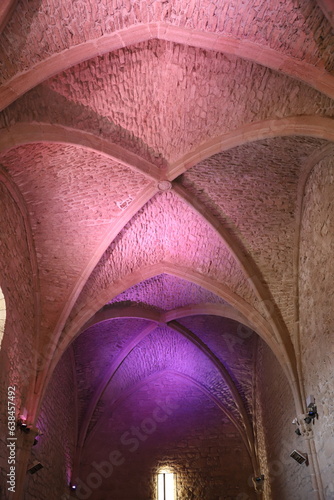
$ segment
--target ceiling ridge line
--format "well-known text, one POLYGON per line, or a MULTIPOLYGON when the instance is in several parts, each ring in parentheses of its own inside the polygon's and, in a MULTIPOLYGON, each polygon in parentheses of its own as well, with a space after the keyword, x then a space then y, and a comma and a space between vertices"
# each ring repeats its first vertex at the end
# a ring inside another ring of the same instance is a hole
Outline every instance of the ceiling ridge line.
POLYGON ((125 346, 121 350, 112 362, 107 373, 92 397, 89 405, 83 419, 82 428, 79 434, 78 442, 78 446, 82 448, 88 435, 88 429, 91 419, 99 401, 103 395, 113 377, 127 357, 132 351, 142 340, 159 326, 158 324, 153 324, 145 328, 137 335, 125 346))
POLYGON ((241 396, 230 374, 224 364, 202 340, 193 332, 176 321, 174 320, 167 324, 169 327, 178 332, 189 340, 202 351, 202 352, 213 364, 217 368, 228 387, 232 395, 233 399, 240 414, 243 423, 245 427, 246 434, 252 448, 254 445, 254 437, 252 427, 241 396))
POLYGON ((17 122, 13 125, 3 130, 0 136, 0 153, 12 148, 33 143, 55 143, 78 146, 104 156, 133 170, 141 174, 151 181, 159 182, 161 175, 161 169, 154 164, 120 145, 103 138, 91 132, 64 125, 33 121, 31 122, 17 122))
POLYGON ((145 187, 140 193, 134 201, 121 215, 95 251, 85 269, 81 274, 71 290, 65 306, 61 312, 53 332, 52 343, 52 348, 49 354, 50 362, 45 364, 44 369, 40 371, 35 386, 35 396, 40 395, 35 400, 35 405, 32 412, 32 418, 35 420, 41 404, 47 385, 56 366, 61 356, 68 346, 68 342, 67 336, 61 339, 62 332, 68 318, 88 279, 103 255, 112 242, 136 213, 158 192, 158 188, 154 182, 145 187))
MULTIPOLYGON (((282 351, 283 357, 285 361, 282 367, 289 381, 294 395, 296 406, 302 408, 300 383, 297 370, 295 351, 289 333, 275 301, 272 296, 269 288, 266 284, 260 271, 248 252, 230 231, 219 222, 217 218, 213 216, 209 209, 200 201, 188 192, 189 191, 176 181, 173 185, 174 192, 197 214, 216 232, 233 256, 244 274, 246 280, 252 288, 263 307, 274 334, 278 348, 282 351)), ((280 364, 282 361, 279 357, 280 364)))
POLYGON ((233 36, 176 26, 162 21, 153 21, 148 23, 139 23, 106 35, 77 44, 52 55, 23 72, 18 72, 0 88, 0 110, 5 108, 29 90, 51 77, 75 65, 103 54, 153 39, 163 40, 195 47, 205 50, 213 50, 245 59, 298 80, 334 99, 334 77, 324 69, 279 52, 267 46, 250 41, 241 40, 233 36))
POLYGON ((334 142, 334 119, 326 116, 312 115, 298 115, 288 117, 269 119, 249 123, 240 127, 209 139, 191 151, 185 154, 170 164, 166 174, 168 180, 173 181, 183 173, 190 169, 200 162, 204 161, 212 156, 228 150, 251 142, 278 137, 301 136, 305 136, 324 139, 334 142))

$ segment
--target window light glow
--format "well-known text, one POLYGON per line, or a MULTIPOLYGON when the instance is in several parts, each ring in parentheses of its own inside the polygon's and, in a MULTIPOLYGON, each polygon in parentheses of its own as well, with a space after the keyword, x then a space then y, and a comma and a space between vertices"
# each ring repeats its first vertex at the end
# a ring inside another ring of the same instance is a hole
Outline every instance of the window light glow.
POLYGON ((162 472, 158 474, 158 500, 175 500, 175 473, 162 472))
POLYGON ((0 290, 0 350, 5 327, 6 312, 6 308, 5 299, 2 292, 1 287, 0 290))

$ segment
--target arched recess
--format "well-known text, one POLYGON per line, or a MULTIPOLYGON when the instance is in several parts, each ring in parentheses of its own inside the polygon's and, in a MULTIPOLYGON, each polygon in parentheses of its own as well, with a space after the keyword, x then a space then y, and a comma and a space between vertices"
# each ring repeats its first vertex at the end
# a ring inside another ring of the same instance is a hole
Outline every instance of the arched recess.
MULTIPOLYGON (((229 148, 253 140, 280 135, 307 135, 324 138, 330 140, 334 140, 334 123, 332 119, 328 118, 323 118, 315 116, 311 117, 299 117, 301 116, 276 120, 270 120, 248 125, 214 140, 214 150, 210 150, 206 148, 206 152, 209 156, 222 148, 229 148)), ((70 311, 79 295, 89 276, 105 250, 123 226, 120 225, 115 227, 92 257, 88 267, 84 271, 70 294, 65 309, 61 312, 57 326, 54 333, 54 348, 55 348, 61 331, 64 326, 70 311)), ((290 364, 290 370, 292 366, 291 380, 295 387, 294 393, 298 395, 299 389, 297 378, 294 372, 294 363, 290 364)), ((149 192, 145 193, 146 200, 150 199, 158 190, 157 186, 151 186, 149 192)), ((94 312, 91 310, 88 316, 82 324, 89 319, 89 316, 94 314, 103 304, 99 304, 94 312)), ((36 391, 40 392, 40 386, 38 386, 36 391)), ((177 171, 172 175, 179 175, 177 171)), ((40 377, 39 384, 43 383, 40 377)), ((191 164, 187 165, 190 169, 191 164)))
MULTIPOLYGON (((200 161, 220 152, 249 142, 278 136, 301 135, 321 138, 334 141, 334 120, 317 116, 297 116, 281 119, 267 120, 250 124, 228 133, 215 138, 189 153, 170 166, 168 172, 168 179, 173 180, 186 170, 190 168, 200 161)), ((47 140, 53 142, 69 142, 76 145, 83 145, 97 152, 109 155, 124 163, 139 159, 139 163, 132 164, 132 168, 137 168, 154 178, 157 172, 151 169, 152 165, 135 155, 123 157, 124 150, 116 145, 108 143, 93 135, 64 127, 44 124, 16 124, 0 137, 0 152, 20 144, 47 140), (114 151, 114 145, 118 148, 114 151)), ((61 313, 53 335, 55 348, 62 330, 73 306, 90 275, 105 251, 113 240, 132 216, 150 199, 157 193, 158 189, 155 181, 144 191, 135 204, 130 207, 130 211, 126 211, 125 217, 116 224, 93 255, 87 267, 83 272, 70 293, 64 309, 61 313)), ((165 173, 161 170, 160 177, 164 179, 165 173)), ((256 275, 251 273, 252 278, 256 275)))
MULTIPOLYGON (((188 340, 200 350, 210 362, 220 373, 230 391, 241 417, 245 430, 249 447, 254 448, 254 440, 251 425, 239 392, 236 387, 228 371, 225 366, 210 349, 201 341, 199 337, 174 320, 170 320, 166 325, 173 330, 177 332, 188 340)), ((84 418, 78 441, 78 449, 82 449, 87 436, 90 421, 98 403, 114 375, 131 351, 147 336, 160 325, 163 321, 164 314, 162 313, 159 318, 155 319, 153 324, 145 328, 128 344, 120 352, 112 361, 104 377, 99 386, 93 395, 84 418)), ((117 307, 113 310, 109 307, 110 319, 124 318, 123 311, 117 307), (119 312, 122 315, 118 316, 119 312)), ((147 319, 146 310, 142 308, 142 316, 139 315, 138 309, 136 317, 147 319)), ((201 305, 201 310, 205 309, 205 305, 201 305)), ((199 314, 199 308, 193 314, 199 314)), ((91 325, 101 322, 97 321, 89 324, 91 325)), ((102 321, 107 321, 106 317, 102 321)), ((209 307, 207 313, 209 315, 209 307)))
MULTIPOLYGON (((215 315, 232 319, 243 324, 247 332, 253 328, 245 317, 239 313, 232 307, 226 304, 218 304, 210 303, 198 304, 180 308, 160 313, 155 310, 148 309, 137 305, 123 306, 116 303, 104 307, 99 311, 82 327, 77 336, 92 326, 111 319, 128 318, 138 318, 152 321, 152 324, 146 328, 125 347, 119 355, 114 358, 104 378, 92 397, 84 419, 82 428, 80 431, 78 442, 78 448, 81 449, 84 443, 88 429, 89 423, 96 406, 111 378, 125 358, 140 341, 152 332, 155 328, 161 324, 166 324, 177 331, 189 338, 186 332, 181 332, 186 329, 180 325, 181 331, 179 330, 176 320, 187 316, 206 315, 215 315)), ((218 362, 218 367, 226 381, 235 399, 238 408, 242 416, 247 433, 248 441, 252 443, 252 433, 249 422, 240 397, 236 392, 234 384, 225 368, 218 362)), ((217 363, 214 354, 204 346, 203 351, 215 365, 217 363)), ((195 336, 190 334, 193 338, 189 339, 201 348, 199 339, 195 336)), ((241 336, 245 333, 241 331, 241 336)))
POLYGON ((62 52, 53 55, 24 72, 15 76, 4 85, 0 91, 0 109, 2 110, 26 92, 48 78, 74 65, 100 55, 152 39, 159 39, 215 51, 237 56, 267 67, 304 82, 332 98, 334 97, 334 78, 322 68, 309 64, 265 46, 245 40, 241 40, 234 37, 173 26, 167 23, 159 22, 135 25, 130 27, 72 47, 62 52))
MULTIPOLYGON (((242 439, 246 449, 251 459, 254 470, 257 467, 254 452, 249 446, 249 444, 243 428, 231 413, 216 396, 210 393, 208 389, 190 376, 174 370, 165 369, 152 374, 140 381, 123 393, 121 397, 117 399, 109 409, 111 412, 115 409, 132 394, 138 391, 142 386, 146 385, 149 381, 153 381, 168 374, 181 378, 187 382, 187 383, 196 387, 212 401, 216 404, 221 411, 225 414, 238 431, 242 439)), ((87 444, 93 439, 95 430, 99 428, 98 421, 97 422, 89 436, 87 444)))
POLYGON ((35 379, 35 374, 38 356, 38 349, 40 338, 40 306, 39 283, 37 260, 34 241, 31 227, 29 213, 23 196, 15 183, 0 164, 0 184, 8 197, 6 201, 4 196, 4 207, 8 207, 9 212, 2 220, 3 225, 1 230, 6 243, 3 249, 4 253, 1 257, 5 260, 0 267, 3 275, 3 290, 5 294, 7 311, 6 318, 9 324, 3 339, 8 348, 15 348, 19 345, 25 345, 26 351, 21 353, 22 361, 19 372, 17 368, 19 360, 15 358, 15 374, 20 376, 22 385, 21 389, 25 394, 32 389, 28 382, 35 379), (26 283, 20 282, 20 277, 25 275, 26 283), (11 258, 15 252, 19 254, 15 259, 11 258), (12 333, 8 333, 7 339, 7 332, 10 328, 12 333), (15 227, 11 227, 14 223, 15 227))
MULTIPOLYGON (((301 240, 302 222, 303 204, 307 182, 313 170, 319 162, 328 158, 334 158, 334 143, 329 143, 313 154, 303 166, 298 185, 296 221, 296 231, 294 249, 294 272, 296 276, 300 276, 300 248, 301 240)), ((300 335, 300 319, 299 315, 300 311, 299 296, 300 298, 299 280, 296 280, 295 287, 295 296, 298 302, 295 311, 296 316, 295 317, 296 330, 295 334, 296 338, 295 347, 298 364, 299 376, 301 380, 304 380, 302 366, 301 340, 300 335)), ((304 392, 304 385, 302 389, 304 392)))
POLYGON ((61 344, 59 345, 49 366, 48 372, 44 381, 40 381, 43 385, 39 394, 39 400, 34 410, 34 419, 36 417, 48 383, 57 364, 62 355, 70 344, 77 336, 84 326, 94 315, 98 311, 110 300, 134 285, 160 274, 165 273, 191 282, 198 285, 224 299, 243 316, 246 318, 246 327, 251 328, 261 336, 271 349, 281 365, 291 387, 294 397, 297 410, 299 403, 299 386, 291 362, 285 350, 283 345, 278 343, 275 339, 271 325, 263 316, 240 297, 233 293, 224 285, 191 269, 181 268, 173 264, 166 262, 162 262, 159 264, 142 269, 127 276, 126 280, 116 284, 111 285, 99 298, 94 304, 90 304, 89 310, 83 311, 74 321, 70 330, 68 330, 61 344))

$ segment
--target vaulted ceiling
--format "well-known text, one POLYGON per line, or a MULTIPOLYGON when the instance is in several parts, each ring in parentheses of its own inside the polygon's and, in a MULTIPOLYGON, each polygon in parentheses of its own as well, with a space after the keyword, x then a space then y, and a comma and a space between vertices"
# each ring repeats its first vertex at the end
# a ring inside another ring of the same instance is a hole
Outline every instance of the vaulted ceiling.
POLYGON ((300 223, 304 185, 313 165, 334 138, 334 37, 330 2, 262 0, 151 1, 133 2, 20 0, 4 2, 1 12, 3 29, 0 39, 1 82, 0 93, 0 160, 2 176, 14 187, 27 212, 37 286, 36 313, 39 334, 35 341, 41 356, 51 348, 54 360, 41 370, 37 387, 42 395, 63 352, 71 348, 78 382, 78 444, 82 447, 90 433, 96 432, 96 423, 121 405, 145 384, 152 384, 161 377, 198 389, 204 398, 216 404, 239 431, 250 454, 254 458, 252 421, 254 412, 253 381, 257 344, 265 340, 278 358, 287 376, 293 381, 298 369, 295 354, 299 341, 296 320, 297 273, 300 223))

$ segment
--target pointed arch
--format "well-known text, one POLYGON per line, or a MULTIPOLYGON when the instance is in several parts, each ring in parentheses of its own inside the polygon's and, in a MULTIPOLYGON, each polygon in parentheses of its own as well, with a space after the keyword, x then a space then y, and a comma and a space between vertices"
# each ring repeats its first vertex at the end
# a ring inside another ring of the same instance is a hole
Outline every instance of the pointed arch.
POLYGON ((59 53, 54 54, 25 71, 18 73, 3 85, 0 91, 0 110, 5 108, 29 90, 51 77, 75 65, 97 56, 152 39, 164 40, 209 50, 213 50, 246 59, 284 74, 301 81, 334 99, 334 77, 324 69, 299 60, 263 45, 231 36, 174 26, 163 22, 138 24, 82 43, 71 47, 59 53))
MULTIPOLYGON (((123 392, 121 396, 117 399, 109 409, 109 411, 113 411, 129 397, 152 380, 153 381, 163 376, 168 374, 179 377, 188 382, 188 384, 196 387, 220 408, 220 409, 227 417, 236 428, 238 431, 252 460, 255 459, 254 452, 250 447, 244 429, 232 414, 215 395, 211 394, 209 390, 199 382, 190 376, 174 370, 166 369, 152 374, 138 382, 127 390, 123 392)), ((91 432, 87 441, 88 443, 94 436, 94 430, 100 426, 96 425, 91 432)))
POLYGON ((28 122, 21 122, 13 125, 6 130, 2 130, 0 138, 0 152, 8 150, 21 145, 36 143, 49 143, 68 144, 81 147, 107 157, 130 168, 142 174, 150 180, 158 181, 160 174, 160 169, 156 166, 148 161, 129 151, 117 144, 111 142, 91 133, 57 124, 28 122))
POLYGON ((334 121, 332 118, 317 116, 300 115, 291 117, 265 120, 247 124, 235 130, 222 134, 211 139, 200 145, 171 164, 168 169, 167 176, 171 181, 200 162, 214 155, 241 145, 261 140, 278 137, 303 136, 323 139, 334 142, 334 121))
POLYGON ((164 261, 152 266, 142 268, 127 276, 124 280, 115 284, 111 284, 98 298, 94 303, 90 304, 89 310, 81 311, 74 320, 71 328, 67 331, 65 336, 60 345, 56 349, 53 358, 44 374, 44 378, 39 380, 39 402, 35 408, 35 417, 49 381, 56 366, 61 356, 83 327, 107 302, 129 288, 141 282, 160 274, 165 273, 191 282, 200 286, 222 298, 226 301, 242 315, 247 319, 247 327, 250 327, 259 334, 268 345, 278 360, 291 386, 297 408, 299 403, 299 384, 287 353, 282 343, 277 342, 270 324, 260 313, 239 296, 233 292, 225 285, 216 281, 211 278, 191 269, 183 267, 164 261))

